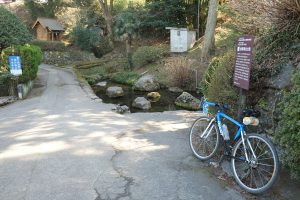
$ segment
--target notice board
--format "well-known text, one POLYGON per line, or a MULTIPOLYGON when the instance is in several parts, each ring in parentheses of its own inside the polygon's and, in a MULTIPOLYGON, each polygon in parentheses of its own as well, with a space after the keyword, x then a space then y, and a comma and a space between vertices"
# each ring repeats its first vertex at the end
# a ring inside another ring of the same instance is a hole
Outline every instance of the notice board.
POLYGON ((11 74, 16 76, 21 75, 22 75, 21 60, 20 56, 9 56, 9 60, 10 72, 11 74))
POLYGON ((254 37, 252 36, 243 36, 238 38, 236 53, 235 69, 234 74, 234 85, 243 89, 248 90, 249 90, 250 77, 253 55, 254 37))

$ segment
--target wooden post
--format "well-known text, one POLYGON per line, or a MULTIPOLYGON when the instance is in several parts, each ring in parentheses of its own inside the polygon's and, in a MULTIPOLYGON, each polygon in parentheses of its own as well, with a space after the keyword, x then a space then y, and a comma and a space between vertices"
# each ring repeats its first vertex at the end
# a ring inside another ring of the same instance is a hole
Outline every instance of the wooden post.
POLYGON ((239 101, 238 107, 238 111, 237 115, 239 120, 242 120, 243 114, 242 116, 242 112, 246 105, 246 91, 244 89, 240 88, 239 101))

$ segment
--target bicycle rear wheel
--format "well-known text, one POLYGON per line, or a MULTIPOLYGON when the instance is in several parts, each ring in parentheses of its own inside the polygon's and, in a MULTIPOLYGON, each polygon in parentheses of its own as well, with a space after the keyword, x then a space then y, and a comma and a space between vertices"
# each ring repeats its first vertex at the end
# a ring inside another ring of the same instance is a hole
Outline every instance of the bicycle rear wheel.
POLYGON ((190 131, 190 145, 191 149, 195 156, 201 160, 207 160, 213 157, 215 154, 218 148, 219 144, 219 132, 217 127, 215 123, 212 123, 210 127, 209 128, 210 132, 208 136, 202 138, 201 136, 208 126, 210 122, 212 119, 208 117, 201 117, 196 120, 193 124, 190 131))
POLYGON ((235 179, 240 186, 248 192, 256 194, 264 192, 270 188, 274 183, 278 175, 279 165, 278 156, 275 148, 271 142, 266 138, 258 134, 248 134, 247 138, 250 143, 256 157, 254 157, 247 141, 245 139, 246 147, 246 152, 250 161, 251 162, 246 162, 245 152, 243 144, 242 139, 239 140, 233 148, 231 164, 234 176, 235 179))

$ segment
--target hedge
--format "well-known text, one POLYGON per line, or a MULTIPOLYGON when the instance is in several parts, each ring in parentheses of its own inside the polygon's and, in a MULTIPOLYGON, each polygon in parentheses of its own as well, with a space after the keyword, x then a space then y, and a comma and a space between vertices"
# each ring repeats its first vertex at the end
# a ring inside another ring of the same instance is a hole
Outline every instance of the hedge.
MULTIPOLYGON (((21 57, 22 70, 22 74, 19 78, 19 83, 25 83, 36 78, 38 70, 38 66, 41 64, 42 58, 42 52, 40 48, 36 46, 27 44, 22 46, 21 45, 15 46, 14 47, 14 52, 21 57)), ((4 66, 6 71, 9 71, 9 67, 8 58, 12 51, 12 49, 10 48, 5 48, 2 54, 2 59, 6 62, 4 66)))

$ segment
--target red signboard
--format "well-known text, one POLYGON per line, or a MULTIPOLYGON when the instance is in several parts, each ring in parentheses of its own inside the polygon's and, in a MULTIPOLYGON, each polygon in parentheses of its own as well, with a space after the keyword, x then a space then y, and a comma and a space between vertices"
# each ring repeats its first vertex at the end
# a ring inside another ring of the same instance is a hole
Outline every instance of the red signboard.
POLYGON ((252 56, 254 41, 254 37, 252 36, 243 36, 238 38, 238 42, 236 52, 235 70, 234 75, 234 85, 235 85, 246 90, 249 90, 250 74, 252 62, 253 54, 252 56))

